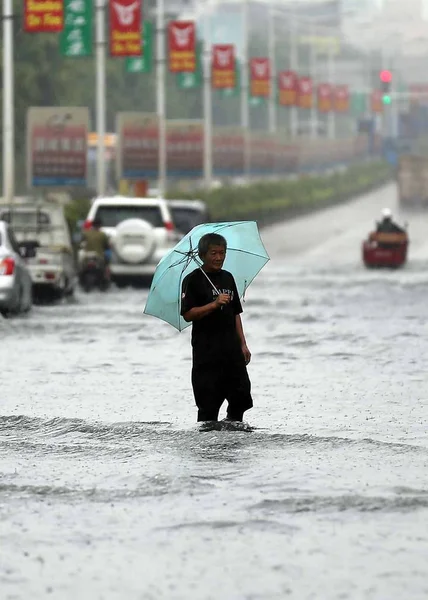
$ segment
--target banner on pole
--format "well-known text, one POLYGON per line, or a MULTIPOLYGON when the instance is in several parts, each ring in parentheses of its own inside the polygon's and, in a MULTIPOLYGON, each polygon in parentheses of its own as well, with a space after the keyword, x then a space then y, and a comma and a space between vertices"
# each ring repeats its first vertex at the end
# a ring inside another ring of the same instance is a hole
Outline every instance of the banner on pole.
POLYGON ((269 58, 250 58, 250 88, 251 96, 256 97, 268 97, 270 94, 270 80, 271 76, 270 69, 270 62, 269 58))
POLYGON ((24 0, 24 31, 30 33, 48 33, 61 32, 64 27, 64 0, 24 0))
POLYGON ((64 28, 60 35, 60 51, 63 56, 68 58, 81 57, 89 57, 92 53, 92 46, 93 14, 92 0, 64 0, 64 9, 65 21, 64 28))
POLYGON ((212 70, 211 74, 212 82, 212 88, 216 89, 235 88, 235 50, 233 44, 212 45, 212 70))
POLYGON ((62 187, 75 186, 86 187, 87 181, 87 144, 89 128, 89 108, 77 107, 30 107, 27 112, 27 155, 28 187, 62 187))
POLYGON ((235 83, 234 87, 230 88, 224 88, 217 90, 221 98, 234 98, 238 97, 241 93, 241 67, 239 61, 235 59, 235 83))
POLYGON ((334 100, 334 110, 341 113, 348 112, 350 108, 350 96, 349 87, 346 85, 339 85, 335 86, 333 94, 334 100))
POLYGON ((192 72, 196 71, 196 29, 194 21, 173 21, 168 24, 168 47, 169 69, 171 73, 192 72))
POLYGON ((201 177, 203 173, 204 139, 204 125, 203 120, 190 119, 188 120, 170 120, 166 122, 167 169, 168 176, 177 178, 196 177, 201 177))
POLYGON ((311 109, 313 105, 313 83, 311 77, 301 77, 298 81, 298 106, 303 109, 311 109))
POLYGON ((328 83, 319 83, 317 90, 317 108, 320 113, 327 113, 333 110, 333 91, 332 86, 328 83))
POLYGON ((177 84, 179 88, 184 90, 193 89, 197 89, 202 86, 203 79, 202 58, 202 47, 201 43, 197 43, 196 48, 196 68, 194 72, 181 72, 176 75, 177 80, 177 84))
POLYGON ((142 52, 142 0, 109 0, 110 32, 109 44, 110 46, 110 55, 114 57, 118 57, 141 56, 142 52))
POLYGON ((379 90, 374 90, 371 95, 371 111, 374 113, 382 113, 383 111, 383 95, 381 91, 379 90))
POLYGON ((152 113, 134 112, 121 112, 116 114, 117 151, 116 156, 116 171, 118 179, 135 180, 141 180, 158 177, 159 146, 158 137, 159 133, 158 116, 152 113))
POLYGON ((298 77, 296 73, 292 71, 283 71, 278 74, 279 104, 283 106, 296 106, 298 97, 298 77))
POLYGON ((143 25, 142 46, 142 56, 138 57, 127 57, 125 67, 127 73, 149 73, 152 71, 153 63, 153 24, 148 21, 144 21, 143 25))

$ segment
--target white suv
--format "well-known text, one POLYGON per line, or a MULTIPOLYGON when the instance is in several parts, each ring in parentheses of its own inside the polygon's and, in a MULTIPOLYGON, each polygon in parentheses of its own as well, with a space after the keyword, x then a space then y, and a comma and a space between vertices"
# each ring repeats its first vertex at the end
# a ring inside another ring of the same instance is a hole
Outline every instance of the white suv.
POLYGON ((159 261, 175 244, 179 238, 174 226, 167 202, 161 199, 145 198, 136 198, 116 196, 105 198, 96 198, 93 202, 83 227, 87 229, 91 227, 95 218, 101 219, 102 229, 108 236, 111 243, 112 255, 110 263, 111 279, 119 286, 125 285, 130 281, 134 282, 138 280, 143 282, 152 277, 159 261))

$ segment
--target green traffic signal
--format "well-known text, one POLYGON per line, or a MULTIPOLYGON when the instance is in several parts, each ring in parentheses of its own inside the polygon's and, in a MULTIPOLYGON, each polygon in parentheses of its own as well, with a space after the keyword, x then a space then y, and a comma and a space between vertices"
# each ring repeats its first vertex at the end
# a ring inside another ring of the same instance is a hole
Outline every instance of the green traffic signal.
POLYGON ((386 94, 384 94, 382 100, 383 100, 383 104, 387 105, 391 104, 391 100, 392 100, 390 95, 386 94))

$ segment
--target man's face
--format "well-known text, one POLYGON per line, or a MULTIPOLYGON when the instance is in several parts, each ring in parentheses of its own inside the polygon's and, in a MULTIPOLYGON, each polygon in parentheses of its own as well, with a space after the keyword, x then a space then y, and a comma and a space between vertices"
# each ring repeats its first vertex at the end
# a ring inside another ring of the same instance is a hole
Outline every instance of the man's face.
POLYGON ((206 254, 203 259, 204 266, 210 271, 218 271, 222 269, 223 265, 226 255, 226 251, 224 247, 220 245, 210 245, 206 254))

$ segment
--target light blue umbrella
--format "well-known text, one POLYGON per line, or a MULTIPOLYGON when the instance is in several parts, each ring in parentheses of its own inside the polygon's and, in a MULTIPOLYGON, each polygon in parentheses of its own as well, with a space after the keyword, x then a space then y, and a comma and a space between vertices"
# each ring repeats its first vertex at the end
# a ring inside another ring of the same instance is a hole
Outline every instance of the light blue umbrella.
POLYGON ((195 227, 179 241, 177 245, 161 259, 156 269, 144 311, 145 314, 154 316, 170 324, 180 331, 190 325, 180 316, 181 294, 182 283, 185 276, 202 265, 197 252, 199 239, 207 233, 217 233, 225 237, 227 244, 227 250, 224 269, 231 272, 235 279, 240 298, 244 296, 246 290, 258 273, 269 260, 268 255, 262 241, 255 221, 239 221, 232 222, 201 224, 195 227))

